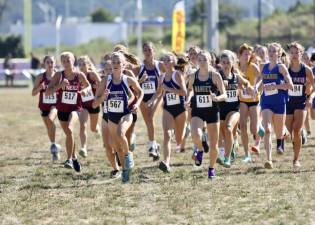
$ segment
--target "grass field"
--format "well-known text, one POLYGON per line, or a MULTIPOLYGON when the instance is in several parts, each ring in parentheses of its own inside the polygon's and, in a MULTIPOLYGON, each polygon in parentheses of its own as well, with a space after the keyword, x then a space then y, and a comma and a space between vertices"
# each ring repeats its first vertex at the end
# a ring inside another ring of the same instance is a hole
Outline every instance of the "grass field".
MULTIPOLYGON (((201 171, 193 171, 190 148, 185 154, 177 153, 172 154, 173 170, 168 176, 157 169, 157 163, 150 160, 146 152, 146 130, 140 115, 137 125, 137 147, 134 154, 135 166, 130 184, 123 185, 120 180, 109 180, 110 168, 100 139, 90 134, 88 159, 81 159, 83 170, 80 174, 64 168, 61 163, 65 159, 65 151, 62 152, 62 161, 56 164, 51 163, 48 138, 37 108, 37 98, 30 97, 30 89, 0 89, 0 224, 223 224, 315 224, 315 142, 313 138, 302 150, 302 170, 298 173, 292 173, 292 146, 288 142, 285 155, 280 157, 274 156, 274 170, 266 170, 262 167, 265 157, 255 158, 255 162, 248 165, 242 165, 239 157, 230 170, 219 166, 217 170, 218 178, 212 181, 207 180, 207 167, 205 163, 201 171)), ((162 142, 161 118, 160 113, 156 119, 158 127, 157 132, 158 142, 162 142)), ((64 146, 64 136, 57 121, 58 126, 57 133, 57 141, 64 146)), ((244 154, 240 148, 239 154, 244 154)), ((204 161, 208 162, 208 155, 204 161)), ((191 146, 190 141, 187 146, 191 146)))

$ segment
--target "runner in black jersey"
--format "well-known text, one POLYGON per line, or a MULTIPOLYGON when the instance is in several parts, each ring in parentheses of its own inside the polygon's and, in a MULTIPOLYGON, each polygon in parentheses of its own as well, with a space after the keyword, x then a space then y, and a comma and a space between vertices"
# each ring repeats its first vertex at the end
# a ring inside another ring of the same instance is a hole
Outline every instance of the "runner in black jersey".
POLYGON ((198 62, 199 68, 195 74, 190 77, 188 87, 188 95, 186 103, 190 103, 192 110, 191 115, 192 113, 191 125, 193 142, 197 145, 197 150, 194 154, 195 165, 200 166, 202 162, 203 150, 201 136, 204 123, 205 121, 207 123, 207 127, 210 144, 210 164, 208 172, 208 177, 212 179, 215 175, 215 171, 214 167, 217 159, 218 153, 219 120, 219 111, 218 102, 226 100, 226 91, 221 77, 210 64, 211 60, 211 57, 209 53, 205 51, 201 51, 198 55, 198 62))

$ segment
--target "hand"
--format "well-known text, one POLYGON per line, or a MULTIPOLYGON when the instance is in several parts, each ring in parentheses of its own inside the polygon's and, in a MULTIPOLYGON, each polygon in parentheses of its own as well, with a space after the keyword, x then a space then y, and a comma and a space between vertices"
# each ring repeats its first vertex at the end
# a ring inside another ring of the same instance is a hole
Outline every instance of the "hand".
POLYGON ((62 84, 61 82, 61 87, 64 91, 66 87, 66 86, 70 84, 68 80, 67 79, 63 79, 62 84))
POLYGON ((103 101, 108 98, 109 94, 110 94, 110 90, 109 89, 105 89, 102 95, 102 99, 103 101))
POLYGON ((151 108, 152 107, 153 108, 155 101, 155 100, 151 98, 146 104, 145 104, 147 108, 151 108))
POLYGON ((186 109, 190 108, 190 101, 186 101, 185 100, 184 105, 186 109))
POLYGON ((218 102, 218 98, 217 97, 214 93, 210 93, 211 98, 213 102, 218 102))
POLYGON ((309 108, 313 107, 312 106, 312 98, 310 97, 308 98, 307 98, 306 102, 306 106, 309 108))
POLYGON ((134 104, 133 104, 131 108, 131 112, 137 112, 137 111, 139 107, 140 106, 136 103, 134 104))
POLYGON ((42 82, 39 87, 39 91, 47 89, 46 88, 46 87, 44 83, 45 82, 42 82))
POLYGON ((145 73, 141 78, 139 81, 140 84, 144 82, 148 79, 148 75, 145 73))
POLYGON ((252 87, 247 87, 246 89, 246 93, 247 93, 252 96, 254 96, 256 94, 254 88, 252 87))
POLYGON ((226 88, 228 87, 228 81, 226 80, 224 80, 223 83, 226 88))

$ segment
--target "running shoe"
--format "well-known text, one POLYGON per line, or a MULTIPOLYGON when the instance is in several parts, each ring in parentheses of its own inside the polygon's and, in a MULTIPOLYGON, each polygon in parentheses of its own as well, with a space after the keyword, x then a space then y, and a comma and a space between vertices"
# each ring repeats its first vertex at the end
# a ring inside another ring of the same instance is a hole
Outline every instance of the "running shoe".
POLYGON ((121 172, 118 170, 112 170, 110 173, 110 179, 117 179, 121 177, 121 172))
POLYGON ((205 153, 208 153, 209 152, 208 137, 207 133, 205 132, 203 132, 202 137, 202 145, 205 153))
POLYGON ((227 168, 230 168, 231 166, 231 161, 229 157, 224 157, 223 166, 227 168))
POLYGON ((59 160, 60 159, 60 155, 59 152, 54 152, 56 153, 52 153, 52 161, 55 162, 59 160))
POLYGON ((307 134, 305 130, 303 128, 301 131, 302 143, 302 145, 305 145, 307 143, 308 139, 307 138, 307 134))
POLYGON ((221 165, 225 164, 224 163, 224 156, 219 156, 216 161, 216 163, 220 164, 221 165))
POLYGON ((132 133, 131 136, 131 141, 130 139, 131 144, 130 145, 129 150, 133 152, 135 150, 136 146, 136 137, 135 133, 132 133))
POLYGON ((81 172, 81 165, 77 159, 73 159, 72 162, 73 160, 73 167, 76 172, 81 172))
POLYGON ((161 161, 159 165, 159 169, 165 173, 170 173, 171 171, 170 166, 168 165, 163 161, 161 161))
POLYGON ((248 163, 252 162, 252 160, 251 156, 246 156, 240 161, 243 163, 248 163))
POLYGON ((263 138, 265 134, 265 130, 261 123, 259 125, 259 129, 257 133, 261 138, 263 138))
POLYGON ((208 171, 208 178, 211 179, 215 178, 216 174, 215 173, 215 169, 214 168, 210 168, 209 166, 208 171))
POLYGON ((151 157, 153 157, 153 161, 158 161, 160 158, 160 146, 158 143, 156 147, 154 150, 154 155, 151 157))
POLYGON ((272 161, 266 161, 264 165, 264 168, 269 169, 273 169, 273 165, 272 161))
POLYGON ((190 133, 190 128, 188 124, 186 124, 185 133, 184 137, 185 139, 188 138, 188 137, 190 133))
POLYGON ((134 167, 134 163, 132 153, 128 153, 125 157, 125 167, 123 167, 127 170, 129 170, 133 168, 134 167))
POLYGON ((51 154, 59 152, 59 151, 60 147, 59 149, 57 144, 51 144, 50 149, 51 154))
POLYGON ((237 155, 235 148, 235 144, 233 143, 232 147, 231 156, 231 162, 235 162, 237 155))
POLYGON ((260 150, 258 146, 257 145, 253 145, 251 148, 251 151, 258 156, 260 155, 260 150))
POLYGON ((198 151, 196 156, 195 165, 197 166, 201 166, 203 157, 203 151, 198 151))
POLYGON ((64 167, 69 169, 73 169, 73 161, 71 159, 67 159, 64 163, 64 167))
POLYGON ((293 169, 295 170, 299 170, 301 168, 301 164, 300 164, 299 160, 294 160, 293 163, 293 169))
POLYGON ((130 170, 123 170, 121 175, 122 179, 122 183, 128 183, 130 179, 130 170))
POLYGON ((277 149, 277 154, 279 155, 283 155, 284 151, 282 147, 283 146, 278 146, 277 149))
POLYGON ((311 138, 311 131, 307 131, 307 138, 311 138))
POLYGON ((88 157, 87 156, 87 149, 85 148, 81 148, 79 152, 79 155, 84 158, 88 157))

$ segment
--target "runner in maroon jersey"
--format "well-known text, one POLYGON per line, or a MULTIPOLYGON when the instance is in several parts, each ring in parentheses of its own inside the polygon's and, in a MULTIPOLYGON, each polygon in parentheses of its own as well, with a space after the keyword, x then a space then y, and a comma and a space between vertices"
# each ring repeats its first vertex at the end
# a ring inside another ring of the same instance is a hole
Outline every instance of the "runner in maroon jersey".
POLYGON ((100 133, 100 128, 98 124, 98 121, 100 109, 99 105, 95 110, 92 106, 92 102, 93 102, 96 90, 101 80, 101 79, 96 70, 93 64, 88 56, 81 56, 78 60, 78 64, 79 68, 86 76, 91 86, 86 96, 81 96, 83 109, 80 115, 80 132, 81 148, 79 153, 83 158, 87 157, 87 131, 86 127, 87 127, 88 118, 90 115, 90 127, 91 131, 99 135, 100 133))
POLYGON ((61 54, 61 62, 64 70, 56 73, 56 74, 52 79, 45 94, 50 95, 58 91, 57 106, 58 114, 58 118, 65 134, 66 134, 66 139, 67 159, 64 164, 65 168, 74 168, 76 172, 81 172, 81 166, 77 159, 75 152, 75 145, 73 133, 74 125, 78 120, 80 111, 82 111, 82 105, 81 101, 80 94, 84 96, 86 95, 90 86, 84 74, 81 72, 75 70, 74 63, 75 59, 73 54, 70 52, 65 52, 61 54))
POLYGON ((56 74, 54 69, 55 65, 55 61, 53 56, 45 56, 43 61, 45 68, 45 72, 37 76, 35 82, 34 87, 32 91, 32 96, 39 94, 39 102, 38 106, 40 110, 43 121, 46 127, 48 136, 51 143, 50 150, 52 157, 53 162, 57 161, 60 157, 59 154, 59 150, 61 149, 60 145, 56 144, 55 141, 56 125, 55 127, 54 120, 56 119, 57 115, 56 102, 57 104, 57 93, 50 95, 45 95, 45 91, 52 78, 56 74))

